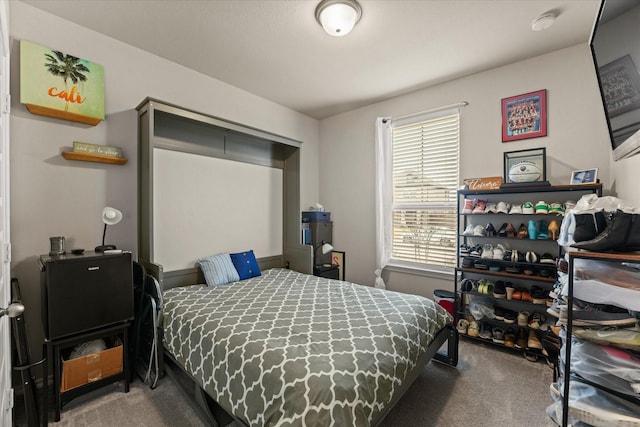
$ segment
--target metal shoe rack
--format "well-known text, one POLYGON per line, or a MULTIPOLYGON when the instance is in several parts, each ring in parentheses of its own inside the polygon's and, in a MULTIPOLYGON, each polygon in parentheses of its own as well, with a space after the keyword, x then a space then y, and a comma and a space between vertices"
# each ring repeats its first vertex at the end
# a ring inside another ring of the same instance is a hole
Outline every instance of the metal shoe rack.
MULTIPOLYGON (((559 253, 559 247, 554 239, 534 239, 514 237, 463 235, 469 225, 486 227, 490 223, 497 232, 505 222, 512 224, 517 231, 521 224, 527 225, 529 220, 550 222, 555 219, 559 225, 564 217, 554 214, 463 213, 466 198, 484 200, 490 203, 506 202, 512 205, 521 205, 527 202, 535 204, 539 201, 564 203, 569 200, 576 201, 586 194, 595 193, 601 196, 602 184, 536 187, 529 186, 492 190, 458 190, 458 236, 457 247, 464 245, 470 247, 489 244, 493 246, 500 244, 507 250, 516 250, 522 253, 533 252, 540 256, 545 253, 550 253, 555 258, 559 253)), ((509 328, 513 329, 517 340, 519 333, 524 334, 528 339, 532 329, 528 326, 518 326, 517 313, 524 312, 531 315, 538 313, 546 318, 546 300, 543 304, 511 299, 494 297, 492 293, 482 293, 476 288, 462 290, 460 285, 466 277, 476 283, 482 279, 495 283, 501 281, 505 283, 510 282, 514 288, 520 288, 530 293, 534 286, 542 289, 544 295, 548 294, 556 280, 555 260, 554 264, 506 261, 502 259, 485 259, 489 264, 494 266, 493 270, 476 268, 463 263, 464 256, 458 251, 455 285, 456 303, 456 322, 463 318, 471 321, 472 317, 468 305, 469 300, 482 298, 495 308, 516 313, 516 320, 512 323, 501 320, 485 318, 478 320, 479 325, 485 322, 492 328, 500 328, 506 332, 509 328), (506 267, 511 271, 520 269, 521 273, 507 272, 506 267), (544 276, 539 273, 546 268, 544 276), (534 274, 524 274, 525 270, 534 274)), ((465 338, 478 342, 489 343, 537 359, 541 354, 541 348, 531 348, 527 345, 515 347, 508 346, 498 340, 494 343, 493 336, 489 339, 461 334, 465 338)), ((535 329, 534 334, 540 333, 535 329)))

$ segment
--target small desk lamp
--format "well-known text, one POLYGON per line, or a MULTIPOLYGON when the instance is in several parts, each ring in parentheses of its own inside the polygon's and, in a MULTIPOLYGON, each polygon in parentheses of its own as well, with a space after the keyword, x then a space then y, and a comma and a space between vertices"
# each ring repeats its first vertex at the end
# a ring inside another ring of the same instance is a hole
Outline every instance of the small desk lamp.
POLYGON ((326 241, 322 241, 316 245, 314 251, 314 266, 318 265, 315 261, 316 256, 318 249, 322 248, 321 249, 323 255, 325 255, 332 251, 334 248, 331 244, 324 242, 326 241))
POLYGON ((123 216, 122 212, 114 208, 110 207, 104 207, 102 214, 102 221, 105 223, 104 227, 102 241, 102 245, 95 247, 95 252, 103 252, 106 250, 111 250, 116 249, 116 245, 105 245, 105 237, 108 224, 109 225, 116 225, 122 220, 123 216))

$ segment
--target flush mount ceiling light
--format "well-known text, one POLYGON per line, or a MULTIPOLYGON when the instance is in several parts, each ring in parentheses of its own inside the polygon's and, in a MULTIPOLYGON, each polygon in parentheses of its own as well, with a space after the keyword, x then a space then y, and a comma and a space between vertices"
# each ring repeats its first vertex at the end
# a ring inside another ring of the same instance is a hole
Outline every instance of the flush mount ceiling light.
POLYGON ((556 14, 552 12, 548 12, 541 15, 532 21, 531 27, 533 31, 542 31, 548 28, 553 25, 556 19, 556 14))
POLYGON ((360 19, 362 15, 362 10, 360 5, 354 0, 322 0, 315 9, 315 16, 317 21, 330 36, 343 36, 349 33, 360 19))

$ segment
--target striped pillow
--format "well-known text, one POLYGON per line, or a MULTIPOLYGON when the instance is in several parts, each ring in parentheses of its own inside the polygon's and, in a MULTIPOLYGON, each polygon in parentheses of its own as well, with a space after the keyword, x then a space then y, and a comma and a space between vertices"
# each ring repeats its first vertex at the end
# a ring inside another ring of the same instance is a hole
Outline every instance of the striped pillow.
POLYGON ((238 273, 231 259, 230 255, 228 253, 224 254, 220 254, 205 258, 199 259, 198 262, 204 274, 206 282, 208 286, 215 286, 237 281, 240 280, 238 273))

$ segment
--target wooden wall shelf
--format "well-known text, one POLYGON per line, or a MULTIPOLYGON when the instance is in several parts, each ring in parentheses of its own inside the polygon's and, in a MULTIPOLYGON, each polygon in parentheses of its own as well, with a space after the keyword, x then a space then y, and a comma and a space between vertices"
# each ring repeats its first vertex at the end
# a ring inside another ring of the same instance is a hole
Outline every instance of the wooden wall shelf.
POLYGON ((72 160, 103 163, 122 165, 126 164, 128 160, 125 158, 121 158, 109 156, 105 156, 92 154, 79 153, 75 152, 61 152, 63 157, 68 160, 72 160))
POLYGON ((93 126, 95 126, 100 123, 102 119, 94 117, 86 116, 78 114, 31 104, 25 104, 30 113, 38 115, 81 123, 87 124, 93 126))

